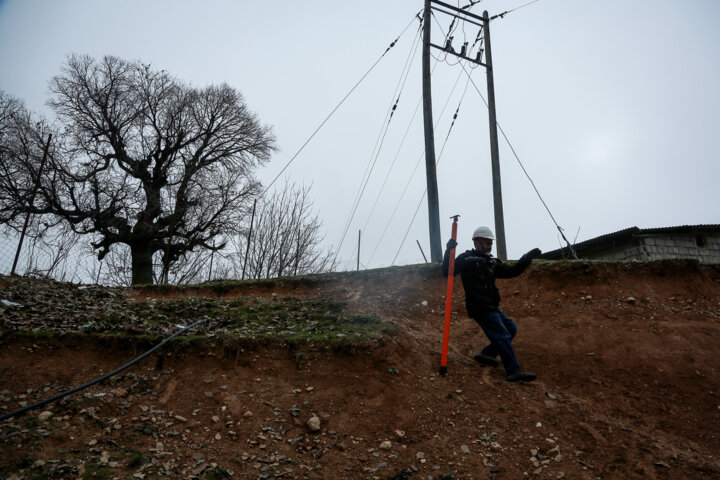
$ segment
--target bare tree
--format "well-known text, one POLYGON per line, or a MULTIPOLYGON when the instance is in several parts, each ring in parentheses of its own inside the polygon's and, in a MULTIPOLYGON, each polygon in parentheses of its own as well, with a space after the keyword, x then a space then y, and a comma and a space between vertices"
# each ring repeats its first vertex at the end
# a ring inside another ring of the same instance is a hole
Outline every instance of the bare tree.
POLYGON ((39 175, 45 144, 51 129, 44 120, 38 118, 26 109, 22 102, 0 91, 0 223, 19 232, 27 212, 32 210, 30 204, 39 187, 40 180, 39 175))
MULTIPOLYGON (((153 282, 153 257, 158 252, 166 276, 170 266, 182 256, 197 249, 221 250, 227 242, 213 243, 213 239, 239 230, 248 209, 248 203, 258 194, 259 185, 251 172, 266 161, 275 147, 275 139, 269 127, 262 125, 237 91, 226 85, 198 89, 182 84, 164 71, 156 71, 151 66, 107 56, 99 61, 87 56, 71 56, 60 75, 52 79, 50 88, 53 95, 49 103, 62 126, 44 172, 38 177, 37 160, 25 162, 28 178, 0 182, 0 219, 12 220, 23 212, 60 217, 78 234, 92 234, 101 261, 115 245, 126 245, 130 252, 133 284, 153 282), (31 180, 39 177, 38 199, 30 206, 27 201, 31 180)), ((19 173, 14 161, 2 167, 2 175, 19 173)), ((16 159, 20 157, 3 155, 0 160, 16 159)))
POLYGON ((271 197, 261 202, 255 220, 250 239, 250 248, 246 249, 248 238, 243 236, 237 237, 238 271, 246 266, 246 276, 250 278, 268 278, 295 275, 313 274, 331 270, 335 267, 333 250, 323 250, 320 246, 322 239, 321 230, 322 224, 312 210, 312 203, 309 197, 310 187, 299 188, 293 185, 286 184, 282 191, 274 193, 271 197), (246 250, 249 252, 246 260, 243 256, 246 250))
POLYGON ((40 177, 45 149, 49 148, 50 130, 46 122, 38 118, 26 109, 22 102, 0 91, 0 186, 0 231, 6 240, 17 237, 23 244, 24 250, 22 257, 14 257, 13 268, 18 263, 22 264, 25 272, 37 275, 48 275, 59 274, 63 277, 65 272, 60 273, 76 241, 65 229, 55 229, 48 223, 51 219, 36 218, 34 223, 30 211, 39 187, 40 177))

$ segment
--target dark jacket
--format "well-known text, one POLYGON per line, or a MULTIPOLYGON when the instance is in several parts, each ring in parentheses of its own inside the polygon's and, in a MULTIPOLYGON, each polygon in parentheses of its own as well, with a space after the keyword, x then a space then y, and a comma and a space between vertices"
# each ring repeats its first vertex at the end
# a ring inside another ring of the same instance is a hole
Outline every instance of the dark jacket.
MULTIPOLYGON (((497 310, 500 302, 500 295, 495 283, 495 278, 510 278, 518 276, 531 264, 532 260, 525 255, 513 265, 506 264, 489 254, 485 254, 473 249, 460 254, 455 260, 454 269, 454 275, 460 274, 465 292, 467 313, 470 317, 474 317, 490 310, 497 310)), ((442 268, 444 276, 448 276, 450 256, 450 248, 445 253, 442 268)))

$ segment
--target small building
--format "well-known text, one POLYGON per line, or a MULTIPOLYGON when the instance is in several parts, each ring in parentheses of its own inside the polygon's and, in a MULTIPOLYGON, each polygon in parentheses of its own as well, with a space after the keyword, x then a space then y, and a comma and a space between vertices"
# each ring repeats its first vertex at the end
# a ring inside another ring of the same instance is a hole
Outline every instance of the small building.
MULTIPOLYGON (((684 258, 694 259, 704 263, 720 263, 720 225, 691 225, 659 228, 643 229, 633 227, 604 235, 572 245, 579 259, 602 260, 648 260, 684 258)), ((573 255, 568 247, 543 253, 540 258, 549 260, 566 259, 572 259, 573 255)))

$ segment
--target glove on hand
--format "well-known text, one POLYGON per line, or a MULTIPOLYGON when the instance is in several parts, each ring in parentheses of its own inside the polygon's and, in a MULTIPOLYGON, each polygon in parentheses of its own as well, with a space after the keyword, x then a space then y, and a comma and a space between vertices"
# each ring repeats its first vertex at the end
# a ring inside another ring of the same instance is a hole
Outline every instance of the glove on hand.
POLYGON ((446 245, 448 249, 452 249, 456 248, 458 244, 457 241, 451 238, 447 243, 446 245))
POLYGON ((535 248, 525 254, 526 257, 531 260, 539 257, 542 253, 540 249, 539 248, 535 248))

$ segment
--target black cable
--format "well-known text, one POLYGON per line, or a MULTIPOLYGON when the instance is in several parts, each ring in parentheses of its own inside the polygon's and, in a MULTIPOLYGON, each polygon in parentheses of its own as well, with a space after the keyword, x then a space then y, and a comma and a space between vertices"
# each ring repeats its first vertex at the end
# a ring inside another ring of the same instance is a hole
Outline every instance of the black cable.
MULTIPOLYGON (((341 239, 338 246, 334 261, 336 260, 347 233, 356 213, 363 195, 367 186, 369 182, 370 176, 376 164, 377 160, 379 156, 379 150, 378 153, 375 157, 367 177, 365 180, 364 184, 363 184, 356 202, 352 210, 346 226, 341 239)), ((386 128, 382 136, 382 141, 383 143, 389 129, 386 128)))
POLYGON ((10 413, 0 416, 0 422, 24 413, 30 410, 35 409, 63 398, 84 389, 96 384, 121 372, 148 356, 173 338, 198 325, 206 321, 201 320, 191 325, 186 327, 170 336, 147 352, 121 367, 92 381, 78 387, 62 392, 42 401, 32 404, 10 413))

